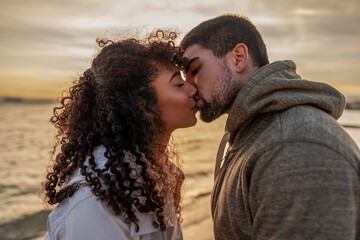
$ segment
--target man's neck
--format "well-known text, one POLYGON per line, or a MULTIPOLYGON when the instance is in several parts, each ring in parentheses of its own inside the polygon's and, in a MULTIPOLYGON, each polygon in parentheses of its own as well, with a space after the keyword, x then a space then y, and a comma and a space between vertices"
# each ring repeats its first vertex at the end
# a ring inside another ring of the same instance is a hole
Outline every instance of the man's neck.
MULTIPOLYGON (((253 64, 249 64, 244 72, 242 72, 240 78, 239 77, 240 85, 239 92, 247 82, 255 73, 259 68, 258 66, 254 66, 253 64)), ((227 114, 231 111, 232 105, 231 103, 231 105, 227 110, 225 113, 227 114)))

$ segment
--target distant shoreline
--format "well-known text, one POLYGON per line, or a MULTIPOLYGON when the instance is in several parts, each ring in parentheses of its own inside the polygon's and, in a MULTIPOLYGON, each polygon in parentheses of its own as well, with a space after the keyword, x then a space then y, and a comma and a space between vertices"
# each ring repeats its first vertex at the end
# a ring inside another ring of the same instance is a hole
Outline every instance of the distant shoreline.
MULTIPOLYGON (((10 97, 2 96, 2 98, 0 95, 0 104, 3 103, 23 103, 40 104, 55 103, 58 101, 55 99, 48 99, 36 98, 38 99, 32 98, 10 97)), ((350 97, 346 97, 347 102, 346 103, 345 109, 354 110, 360 110, 360 96, 348 96, 350 97)))
POLYGON ((0 97, 0 104, 5 103, 25 103, 38 104, 42 104, 55 103, 57 102, 56 99, 43 99, 39 98, 37 99, 33 98, 29 98, 13 97, 0 97))

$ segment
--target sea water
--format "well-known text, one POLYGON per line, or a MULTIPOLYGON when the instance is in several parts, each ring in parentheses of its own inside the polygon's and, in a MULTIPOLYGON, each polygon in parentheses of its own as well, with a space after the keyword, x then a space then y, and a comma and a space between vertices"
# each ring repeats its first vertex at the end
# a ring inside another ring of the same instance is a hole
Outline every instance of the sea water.
MULTIPOLYGON (((45 208, 39 196, 41 188, 41 183, 45 178, 46 170, 50 160, 50 152, 54 143, 55 130, 49 121, 54 104, 6 103, 0 103, 0 239, 30 239, 43 234, 46 229, 46 218, 51 210, 45 208)), ((209 195, 212 187, 214 162, 218 144, 224 131, 226 117, 224 116, 210 124, 199 121, 195 127, 177 130, 174 134, 183 163, 182 163, 186 178, 184 188, 184 199, 183 204, 185 208, 200 197, 209 195)), ((352 110, 346 110, 339 121, 360 146, 360 111, 352 110)), ((184 224, 188 223, 184 218, 184 224)))

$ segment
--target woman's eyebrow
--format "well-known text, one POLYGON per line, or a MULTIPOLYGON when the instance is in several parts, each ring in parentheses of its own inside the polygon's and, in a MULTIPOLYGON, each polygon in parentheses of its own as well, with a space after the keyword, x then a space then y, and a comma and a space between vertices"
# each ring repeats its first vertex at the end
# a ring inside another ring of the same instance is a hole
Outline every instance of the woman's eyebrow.
POLYGON ((180 71, 178 71, 174 72, 174 73, 170 79, 169 82, 170 83, 173 79, 174 78, 179 75, 180 75, 180 71))
POLYGON ((199 59, 199 57, 195 57, 191 59, 190 59, 186 65, 185 68, 185 72, 188 72, 191 64, 195 61, 199 59))

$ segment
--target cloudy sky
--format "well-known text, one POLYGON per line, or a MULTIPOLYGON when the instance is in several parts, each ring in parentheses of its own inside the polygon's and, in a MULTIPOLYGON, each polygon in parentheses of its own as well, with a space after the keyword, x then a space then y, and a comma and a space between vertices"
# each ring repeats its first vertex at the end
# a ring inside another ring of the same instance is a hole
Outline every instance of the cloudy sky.
POLYGON ((96 38, 125 36, 133 28, 132 32, 144 32, 159 27, 176 27, 183 35, 193 27, 205 20, 226 13, 234 13, 248 16, 261 32, 267 45, 270 61, 291 59, 296 62, 299 73, 306 79, 330 83, 348 95, 360 94, 360 2, 356 0, 240 0, 184 0, 180 1, 156 0, 105 0, 101 1, 89 0, 0 0, 0 96, 16 96, 38 98, 54 98, 71 83, 72 78, 86 69, 96 51, 96 38))

